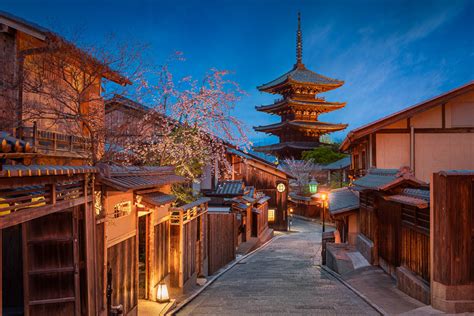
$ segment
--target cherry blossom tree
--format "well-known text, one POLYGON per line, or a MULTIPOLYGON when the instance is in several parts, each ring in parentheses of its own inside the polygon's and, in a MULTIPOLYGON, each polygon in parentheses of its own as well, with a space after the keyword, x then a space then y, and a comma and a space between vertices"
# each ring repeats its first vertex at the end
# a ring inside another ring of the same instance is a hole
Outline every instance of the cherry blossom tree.
MULTIPOLYGON (((129 162, 156 165, 174 165, 180 174, 190 179, 196 179, 202 174, 204 165, 217 163, 223 172, 231 168, 225 157, 226 150, 224 146, 226 142, 245 147, 249 144, 244 125, 232 113, 236 103, 244 93, 235 82, 228 79, 229 72, 212 69, 199 81, 188 76, 179 80, 175 80, 168 64, 158 68, 149 81, 142 83, 141 91, 143 98, 151 101, 151 106, 139 123, 140 137, 126 138, 124 146, 127 152, 134 153, 129 156, 129 162)), ((182 55, 178 53, 178 58, 182 60, 182 55)))

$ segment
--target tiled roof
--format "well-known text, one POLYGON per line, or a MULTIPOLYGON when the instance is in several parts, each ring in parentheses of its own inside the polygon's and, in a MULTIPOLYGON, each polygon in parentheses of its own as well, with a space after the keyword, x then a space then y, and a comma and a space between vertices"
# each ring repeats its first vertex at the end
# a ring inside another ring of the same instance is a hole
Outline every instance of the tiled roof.
POLYGON ((281 76, 274 80, 262 85, 257 88, 261 91, 269 89, 290 80, 294 82, 301 83, 306 83, 316 85, 323 85, 339 87, 345 82, 339 80, 330 78, 316 73, 303 67, 294 67, 293 69, 281 76))
POLYGON ((416 179, 406 167, 402 167, 400 170, 394 169, 369 169, 367 175, 356 180, 352 183, 359 189, 387 190, 396 186, 404 182, 406 182, 414 186, 422 186, 427 185, 423 181, 416 179))
POLYGON ((327 102, 323 100, 314 99, 310 101, 304 100, 297 100, 289 98, 285 98, 272 104, 266 105, 257 106, 255 107, 257 111, 266 111, 270 112, 288 107, 289 106, 298 108, 302 107, 312 109, 321 109, 325 111, 330 111, 342 108, 346 105, 346 103, 336 102, 327 102))
POLYGON ((326 165, 321 167, 324 170, 337 170, 346 168, 350 166, 351 164, 351 158, 352 157, 348 156, 337 161, 326 165))
POLYGON ((227 181, 223 181, 219 183, 217 188, 214 194, 217 195, 243 195, 244 193, 244 185, 243 181, 239 180, 229 180, 227 181))
POLYGON ((430 201, 430 192, 429 190, 410 188, 406 188, 402 190, 403 194, 409 196, 421 199, 428 201, 430 201))
POLYGON ((197 200, 193 202, 189 203, 179 207, 181 209, 184 211, 194 208, 196 206, 198 206, 205 203, 208 203, 211 199, 206 197, 202 197, 197 200))
POLYGON ((336 215, 355 210, 359 209, 359 199, 358 192, 352 190, 348 187, 339 189, 333 190, 329 193, 329 211, 332 215, 336 215))
POLYGON ((92 173, 99 172, 97 168, 90 166, 64 166, 42 165, 31 165, 27 166, 23 165, 2 165, 2 170, 0 170, 0 177, 14 177, 37 176, 66 175, 80 174, 87 173, 92 173))
POLYGON ((32 152, 33 148, 30 143, 14 137, 9 134, 9 133, 2 131, 0 131, 0 153, 22 152, 32 152))
POLYGON ((443 170, 445 171, 440 171, 440 174, 444 176, 448 176, 463 175, 471 176, 474 175, 474 170, 443 170))
POLYGON ((411 196, 400 194, 398 195, 394 195, 385 197, 386 200, 392 201, 403 204, 414 206, 420 208, 426 208, 429 206, 429 202, 424 199, 416 198, 411 196))
POLYGON ((174 195, 166 194, 159 192, 151 192, 153 193, 142 194, 141 197, 142 195, 144 201, 153 205, 159 206, 167 204, 172 203, 176 201, 176 197, 174 195))
POLYGON ((109 165, 101 164, 99 167, 101 171, 100 181, 110 186, 123 191, 143 189, 151 188, 168 184, 185 182, 185 178, 174 173, 174 168, 165 166, 164 167, 152 166, 127 166, 109 165))
POLYGON ((270 145, 252 147, 255 151, 270 152, 277 152, 284 149, 289 148, 306 150, 310 150, 317 147, 322 143, 319 142, 281 142, 283 143, 278 143, 270 145))
POLYGON ((107 178, 100 178, 100 181, 106 184, 116 188, 124 191, 151 188, 164 185, 176 183, 180 183, 185 181, 184 177, 176 175, 152 176, 139 175, 135 176, 122 176, 107 178))
POLYGON ((255 126, 254 129, 256 131, 266 132, 268 133, 276 131, 280 131, 284 127, 288 127, 308 129, 315 130, 321 130, 321 132, 334 131, 345 129, 347 126, 347 124, 336 124, 318 121, 309 121, 296 120, 292 121, 286 121, 268 125, 262 126, 255 126))

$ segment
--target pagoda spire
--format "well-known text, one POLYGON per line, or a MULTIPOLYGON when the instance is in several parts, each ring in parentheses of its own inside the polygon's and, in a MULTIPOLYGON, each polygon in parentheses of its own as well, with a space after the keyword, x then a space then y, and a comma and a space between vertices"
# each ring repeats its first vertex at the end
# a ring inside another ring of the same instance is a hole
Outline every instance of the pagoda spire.
POLYGON ((298 25, 297 32, 296 51, 296 62, 295 67, 299 67, 303 66, 302 59, 302 49, 303 51, 302 42, 301 22, 301 16, 299 11, 298 14, 298 25))

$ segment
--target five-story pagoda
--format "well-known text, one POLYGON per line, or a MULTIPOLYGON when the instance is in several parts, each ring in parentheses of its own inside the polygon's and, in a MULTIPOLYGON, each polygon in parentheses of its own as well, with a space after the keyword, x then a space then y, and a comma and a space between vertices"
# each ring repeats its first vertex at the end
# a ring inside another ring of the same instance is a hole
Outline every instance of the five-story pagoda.
POLYGON ((302 62, 302 37, 300 17, 298 12, 298 21, 296 55, 296 63, 291 71, 268 83, 257 87, 261 91, 282 95, 281 99, 270 105, 255 106, 257 110, 280 116, 282 121, 275 124, 253 127, 257 131, 279 136, 280 142, 272 145, 254 147, 255 151, 263 152, 276 156, 280 159, 292 157, 300 160, 302 152, 310 150, 321 145, 320 136, 324 134, 345 129, 348 124, 335 124, 318 121, 318 116, 322 113, 326 113, 344 107, 346 103, 328 102, 316 95, 342 86, 345 82, 325 77, 307 69, 302 62))

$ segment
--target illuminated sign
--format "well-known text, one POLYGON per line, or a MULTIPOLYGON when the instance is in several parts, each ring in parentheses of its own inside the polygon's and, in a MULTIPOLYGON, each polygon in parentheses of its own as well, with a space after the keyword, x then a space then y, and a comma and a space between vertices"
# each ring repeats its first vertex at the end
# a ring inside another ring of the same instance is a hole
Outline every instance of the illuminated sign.
POLYGON ((277 188, 277 191, 281 193, 285 191, 286 189, 286 188, 285 184, 281 183, 279 183, 276 188, 277 188))
POLYGON ((275 220, 275 209, 269 209, 268 212, 268 221, 270 222, 274 222, 275 220))

